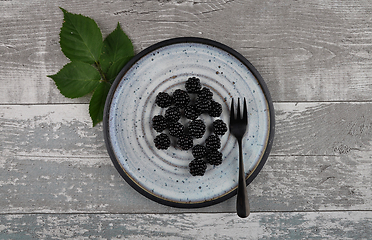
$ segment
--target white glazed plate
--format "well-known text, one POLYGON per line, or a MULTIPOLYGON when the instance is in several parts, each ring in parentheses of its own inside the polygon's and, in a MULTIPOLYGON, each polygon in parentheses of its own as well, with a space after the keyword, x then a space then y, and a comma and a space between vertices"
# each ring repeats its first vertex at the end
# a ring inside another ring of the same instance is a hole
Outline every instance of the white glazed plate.
MULTIPOLYGON (((209 165, 204 176, 192 176, 189 172, 188 164, 193 159, 191 151, 180 150, 172 142, 172 146, 166 150, 159 150, 155 148, 153 140, 157 134, 150 125, 152 117, 159 114, 164 114, 164 109, 155 105, 155 97, 160 92, 172 93, 177 88, 184 89, 185 81, 190 77, 198 77, 203 86, 210 88, 214 94, 213 99, 223 105, 223 111, 220 118, 228 125, 229 109, 232 98, 245 97, 248 105, 249 123, 248 131, 243 141, 246 178, 248 184, 255 178, 265 163, 270 151, 274 135, 274 111, 269 92, 262 78, 254 67, 241 55, 232 49, 220 43, 211 40, 199 38, 175 38, 158 43, 144 50, 135 56, 123 69, 114 82, 107 99, 104 114, 104 130, 106 145, 111 158, 117 170, 128 183, 143 195, 155 201, 168 206, 190 208, 207 206, 221 202, 236 194, 238 174, 238 148, 235 138, 228 132, 221 137, 223 160, 222 164, 218 166, 209 165)), ((208 125, 215 119, 205 115, 200 116, 208 125)), ((209 132, 203 138, 194 140, 194 144, 202 143, 209 132)))

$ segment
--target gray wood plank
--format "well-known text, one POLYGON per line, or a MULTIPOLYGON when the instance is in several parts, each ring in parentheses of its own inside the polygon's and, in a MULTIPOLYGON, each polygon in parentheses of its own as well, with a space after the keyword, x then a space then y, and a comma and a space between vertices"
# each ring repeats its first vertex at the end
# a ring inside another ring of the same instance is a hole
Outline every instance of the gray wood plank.
MULTIPOLYGON (((87 104, 71 105, 16 105, 0 106, 0 175, 0 213, 38 213, 42 212, 53 213, 78 212, 141 213, 162 213, 190 211, 211 212, 235 212, 235 198, 212 207, 195 210, 183 210, 162 206, 143 197, 126 184, 114 168, 106 152, 101 126, 92 129, 87 110, 87 104)), ((329 210, 372 210, 372 170, 370 141, 371 137, 370 129, 371 123, 371 103, 275 103, 277 111, 277 136, 274 149, 264 169, 249 187, 252 211, 306 211, 329 210)))
POLYGON ((61 2, 56 0, 50 1, 0 1, 0 7, 6 11, 0 17, 0 82, 0 103, 88 103, 88 98, 72 100, 64 98, 58 91, 54 84, 46 75, 55 73, 68 61, 60 51, 58 35, 63 16, 58 7, 61 6, 70 11, 86 15, 96 20, 105 36, 115 28, 116 23, 120 22, 133 41, 137 52, 157 42, 168 38, 184 36, 196 36, 214 39, 230 46, 240 52, 251 61, 261 73, 267 83, 275 101, 340 101, 371 100, 372 83, 369 78, 372 74, 372 57, 370 53, 372 33, 369 29, 371 24, 370 12, 372 7, 368 1, 358 0, 348 2, 337 0, 331 3, 291 1, 268 3, 259 0, 251 1, 238 0, 234 1, 109 1, 102 5, 95 1, 61 2))
POLYGON ((246 219, 240 219, 234 214, 23 214, 0 216, 0 238, 5 239, 107 239, 225 239, 359 239, 369 239, 372 234, 372 216, 370 211, 351 211, 347 212, 315 212, 253 213, 246 219))
MULTIPOLYGON (((116 171, 108 158, 97 159, 93 157, 89 158, 23 157, 6 158, 1 168, 0 185, 2 190, 0 194, 0 213, 77 213, 81 212, 94 213, 163 213, 186 212, 235 212, 235 197, 214 206, 198 209, 180 209, 164 206, 149 200, 131 188, 116 171)), ((263 211, 306 211, 329 210, 372 210, 372 182, 371 178, 372 168, 370 159, 352 159, 345 157, 270 157, 264 168, 253 182, 248 186, 248 190, 252 212, 263 211)))
POLYGON ((367 158, 370 154, 372 134, 371 130, 372 126, 372 116, 371 103, 365 102, 358 102, 346 103, 342 102, 332 103, 321 103, 323 102, 309 103, 278 103, 274 105, 276 121, 276 130, 275 141, 273 149, 273 154, 278 155, 347 155, 350 153, 363 156, 367 158))
MULTIPOLYGON (((370 154, 372 135, 370 130, 372 126, 372 103, 365 102, 353 103, 275 103, 276 131, 272 155, 332 155, 336 156, 354 154, 366 157, 370 154)), ((102 130, 102 123, 93 129, 88 112, 88 104, 58 104, 56 105, 10 105, 0 106, 1 131, 2 150, 19 155, 47 155, 60 157, 73 156, 92 156, 107 157, 102 130)))

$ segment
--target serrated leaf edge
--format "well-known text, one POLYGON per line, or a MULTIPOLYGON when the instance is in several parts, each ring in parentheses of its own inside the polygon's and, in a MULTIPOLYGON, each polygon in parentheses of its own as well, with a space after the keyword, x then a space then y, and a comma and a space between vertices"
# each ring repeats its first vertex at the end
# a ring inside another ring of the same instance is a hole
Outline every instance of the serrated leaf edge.
MULTIPOLYGON (((101 34, 101 36, 102 36, 102 33, 98 25, 94 20, 94 19, 88 17, 81 14, 76 14, 69 12, 61 7, 59 7, 62 11, 64 14, 64 20, 63 24, 65 22, 65 18, 67 15, 68 14, 79 16, 92 20, 95 25, 101 34)), ((89 51, 92 59, 94 63, 97 63, 99 60, 100 56, 99 54, 98 59, 95 58, 93 54, 90 50, 88 46, 87 47, 87 48, 89 51)), ((59 42, 60 46, 61 46, 61 42, 62 26, 59 35, 59 42)), ((62 48, 62 47, 60 47, 62 52, 64 53, 64 55, 72 61, 66 54, 62 48)), ((100 52, 102 52, 103 42, 102 40, 102 43, 99 53, 100 52)), ((87 62, 90 63, 91 65, 91 62, 87 62)), ((74 22, 72 21, 71 21, 72 23, 74 22)), ((102 38, 103 41, 103 37, 100 38, 102 38)), ((85 42, 84 43, 85 45, 85 42)))
MULTIPOLYGON (((59 84, 57 84, 57 82, 53 79, 54 75, 55 77, 66 65, 74 63, 72 62, 70 62, 66 64, 55 74, 51 75, 47 75, 47 77, 51 78, 54 82, 57 87, 57 88, 63 96, 67 97, 68 98, 73 99, 85 96, 88 94, 89 94, 93 93, 96 89, 98 85, 94 88, 93 89, 93 90, 86 94, 82 96, 70 97, 72 96, 66 96, 63 92, 63 90, 62 92, 59 84)), ((99 80, 93 80, 98 82, 98 84, 101 80, 101 79, 99 80)), ((77 61, 73 61, 75 62, 77 61)), ((91 81, 93 81, 92 79, 91 81)))

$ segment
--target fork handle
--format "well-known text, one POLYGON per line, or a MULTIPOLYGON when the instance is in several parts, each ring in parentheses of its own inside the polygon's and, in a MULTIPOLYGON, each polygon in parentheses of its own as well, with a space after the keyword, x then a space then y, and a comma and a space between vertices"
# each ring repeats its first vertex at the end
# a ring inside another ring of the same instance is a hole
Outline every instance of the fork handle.
POLYGON ((239 175, 238 182, 237 203, 236 205, 237 209, 237 213, 239 217, 244 218, 248 217, 250 213, 250 209, 247 191, 246 184, 244 166, 243 159, 242 144, 242 140, 240 139, 238 140, 239 150, 239 175))

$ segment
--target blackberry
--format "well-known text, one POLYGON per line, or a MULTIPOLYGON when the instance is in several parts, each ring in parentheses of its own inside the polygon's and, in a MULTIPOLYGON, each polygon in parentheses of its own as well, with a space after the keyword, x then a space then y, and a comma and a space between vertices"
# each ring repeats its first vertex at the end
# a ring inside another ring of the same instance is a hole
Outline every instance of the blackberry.
POLYGON ((211 104, 208 114, 212 117, 219 117, 221 115, 222 111, 222 105, 219 103, 213 100, 212 99, 211 104))
POLYGON ((223 157, 222 153, 216 150, 213 150, 209 151, 206 157, 207 164, 208 163, 212 165, 215 165, 216 166, 221 164, 222 162, 222 155, 223 157))
POLYGON ((181 117, 181 113, 178 107, 172 106, 168 108, 165 112, 165 118, 169 123, 173 122, 177 122, 181 117))
POLYGON ((198 93, 200 91, 201 87, 200 79, 195 77, 192 77, 188 78, 188 79, 185 84, 186 91, 189 93, 198 93))
POLYGON ((224 135, 227 131, 227 125, 222 121, 224 120, 218 119, 213 122, 213 130, 215 134, 220 135, 224 135))
POLYGON ((197 120, 194 120, 190 123, 188 128, 189 134, 193 137, 198 138, 202 138, 206 130, 206 127, 203 121, 199 119, 195 119, 197 120))
POLYGON ((213 94, 209 88, 205 87, 203 87, 198 93, 198 98, 206 100, 212 100, 213 94))
POLYGON ((164 116, 160 115, 157 115, 152 118, 152 125, 155 131, 160 132, 161 132, 167 128, 167 122, 164 116))
POLYGON ((197 119, 200 114, 198 110, 197 110, 195 105, 188 105, 184 110, 184 114, 187 119, 189 119, 193 120, 197 119))
POLYGON ((178 139, 177 143, 179 147, 183 150, 188 150, 193 147, 193 140, 191 136, 189 135, 183 134, 185 135, 181 135, 178 139))
POLYGON ((171 141, 170 143, 170 138, 164 133, 160 133, 162 134, 157 135, 154 140, 155 146, 158 149, 163 149, 163 150, 167 149, 170 145, 171 141))
POLYGON ((201 159, 193 159, 189 164, 189 170, 191 175, 196 176, 203 176, 207 168, 207 164, 201 159))
POLYGON ((192 149, 192 156, 193 154, 194 158, 199 159, 205 157, 206 153, 207 153, 206 148, 205 146, 201 145, 195 145, 192 149))
POLYGON ((184 126, 180 123, 178 122, 174 122, 176 123, 169 123, 168 129, 169 131, 169 135, 170 135, 174 137, 180 137, 184 132, 184 126))
POLYGON ((159 92, 157 96, 156 97, 155 102, 159 107, 164 108, 171 106, 172 102, 172 97, 167 93, 163 92, 159 92))
POLYGON ((200 113, 206 113, 210 111, 211 104, 211 100, 207 99, 201 98, 198 97, 196 100, 195 104, 196 108, 196 110, 200 113))
POLYGON ((184 108, 190 102, 190 98, 189 94, 185 91, 180 89, 176 89, 173 94, 173 99, 174 105, 180 108, 184 108))
POLYGON ((221 146, 221 142, 218 136, 216 135, 210 135, 205 141, 206 147, 208 151, 215 150, 219 149, 221 146))

